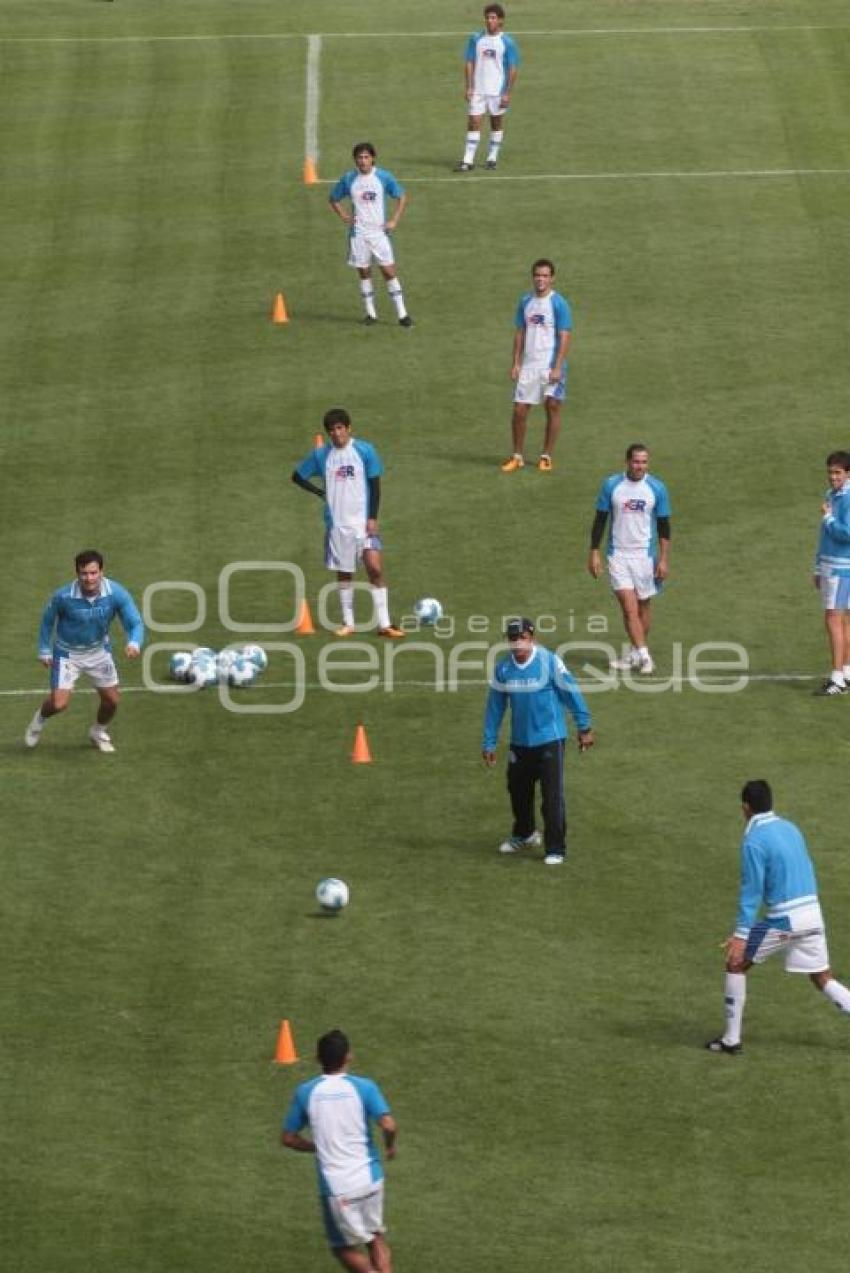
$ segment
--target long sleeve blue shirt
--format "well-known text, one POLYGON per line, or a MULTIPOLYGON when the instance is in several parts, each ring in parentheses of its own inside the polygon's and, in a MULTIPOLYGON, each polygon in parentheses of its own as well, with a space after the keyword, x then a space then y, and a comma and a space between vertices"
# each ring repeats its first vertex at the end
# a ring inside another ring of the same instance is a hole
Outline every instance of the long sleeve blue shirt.
POLYGON ((140 614, 129 592, 118 583, 103 576, 99 593, 91 598, 85 596, 77 580, 58 589, 51 596, 43 612, 38 637, 39 657, 50 655, 54 631, 56 646, 64 650, 88 650, 109 644, 109 629, 114 617, 118 617, 127 636, 128 642, 141 647, 144 637, 144 628, 140 614))
POLYGON ((813 864, 809 855, 805 839, 796 825, 772 812, 754 815, 746 826, 741 847, 741 873, 738 910, 733 935, 746 938, 763 905, 769 917, 780 919, 798 906, 817 900, 817 882, 813 864))
POLYGON ((536 644, 528 661, 520 664, 511 653, 496 664, 486 703, 482 751, 495 751, 503 718, 509 704, 511 711, 511 743, 520 746, 540 746, 553 741, 565 739, 568 735, 564 709, 569 713, 580 731, 591 728, 591 718, 589 710, 575 680, 558 655, 536 644))
POLYGON ((816 570, 833 575, 850 575, 850 480, 837 491, 829 490, 826 497, 830 510, 822 519, 816 559, 816 570))

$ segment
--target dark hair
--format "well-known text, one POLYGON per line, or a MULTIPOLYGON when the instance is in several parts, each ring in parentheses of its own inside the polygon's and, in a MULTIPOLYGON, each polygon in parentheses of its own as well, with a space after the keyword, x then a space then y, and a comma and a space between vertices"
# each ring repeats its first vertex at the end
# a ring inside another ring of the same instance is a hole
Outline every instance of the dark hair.
POLYGON ((639 452, 649 452, 649 448, 642 442, 634 442, 629 445, 626 450, 625 457, 627 461, 631 460, 634 455, 639 452))
POLYGON ((741 802, 749 807, 754 814, 769 812, 773 806, 772 792, 769 783, 763 779, 749 780, 744 786, 741 792, 741 802))
POLYGON ((538 268, 548 268, 553 277, 555 274, 555 266, 553 262, 546 258, 540 258, 533 262, 531 269, 532 276, 538 268))
POLYGON ((349 1041, 346 1035, 339 1029, 333 1029, 319 1038, 317 1045, 317 1058, 325 1073, 330 1073, 340 1070, 344 1064, 350 1049, 349 1041))
POLYGON ((826 461, 827 467, 833 467, 837 466, 846 471, 850 471, 850 452, 842 450, 838 450, 829 454, 826 461))
POLYGON ((98 551, 93 549, 83 550, 77 554, 74 560, 75 570, 79 571, 82 567, 91 563, 95 562, 102 571, 104 563, 103 555, 98 551))
POLYGON ((367 153, 371 155, 373 159, 376 157, 376 150, 373 144, 368 141, 356 143, 352 150, 352 157, 356 159, 357 155, 363 153, 367 153))
POLYGON ((498 3, 488 3, 484 8, 483 13, 485 17, 491 12, 503 20, 505 19, 505 11, 502 5, 498 3))
POLYGON ((323 425, 325 430, 329 431, 331 427, 337 424, 341 424, 350 427, 351 423, 351 419, 349 414, 344 408, 332 408, 327 411, 323 418, 323 425))

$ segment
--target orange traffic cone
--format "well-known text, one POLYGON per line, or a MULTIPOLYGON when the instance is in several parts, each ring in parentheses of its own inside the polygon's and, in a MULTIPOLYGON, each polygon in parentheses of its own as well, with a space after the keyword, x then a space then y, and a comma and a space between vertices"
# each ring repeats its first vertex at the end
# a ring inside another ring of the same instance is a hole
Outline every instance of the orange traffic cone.
POLYGON ((279 1064, 291 1064, 297 1062, 298 1058, 296 1052, 289 1021, 285 1019, 281 1021, 274 1060, 279 1064))
POLYGON ((306 157, 304 161, 303 170, 303 184, 310 185, 318 184, 319 180, 316 161, 311 157, 306 157))
POLYGON ((283 296, 280 292, 276 294, 274 301, 271 318, 273 323, 281 325, 289 323, 289 319, 283 296))
POLYGON ((308 602, 304 598, 302 601, 297 624, 294 630, 297 635, 304 636, 315 635, 315 630, 308 602))
POLYGON ((325 437, 322 433, 318 432, 314 436, 313 443, 314 449, 324 446, 326 441, 325 437))
POLYGON ((353 763, 363 764, 372 762, 372 758, 369 747, 365 727, 362 723, 357 725, 351 759, 353 763))

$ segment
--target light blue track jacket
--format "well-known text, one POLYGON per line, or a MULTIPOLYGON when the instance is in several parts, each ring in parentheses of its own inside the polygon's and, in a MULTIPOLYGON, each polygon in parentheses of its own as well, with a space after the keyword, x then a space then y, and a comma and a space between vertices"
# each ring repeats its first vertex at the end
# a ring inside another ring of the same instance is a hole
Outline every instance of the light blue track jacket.
POLYGON ((739 901, 734 933, 736 937, 746 938, 763 905, 770 920, 777 919, 777 927, 787 927, 782 918, 797 907, 817 900, 817 881, 804 836, 796 825, 772 812, 766 812, 752 817, 746 827, 741 846, 741 875, 739 901))
POLYGON ((63 650, 89 650, 108 645, 109 626, 117 615, 130 642, 141 647, 144 637, 144 628, 140 614, 129 592, 120 584, 103 576, 99 595, 90 600, 85 597, 77 580, 58 589, 53 593, 43 612, 38 638, 38 657, 50 655, 54 629, 56 646, 63 650))
POLYGON ((508 654, 496 664, 486 703, 482 751, 495 751, 502 720, 509 703, 511 710, 511 744, 530 747, 565 739, 568 735, 564 712, 565 707, 581 732, 591 727, 590 712, 575 680, 558 655, 535 644, 530 660, 523 664, 518 663, 512 654, 508 654))
POLYGON ((826 497, 831 510, 822 519, 816 561, 816 573, 835 575, 850 574, 850 480, 838 491, 828 490, 826 497))

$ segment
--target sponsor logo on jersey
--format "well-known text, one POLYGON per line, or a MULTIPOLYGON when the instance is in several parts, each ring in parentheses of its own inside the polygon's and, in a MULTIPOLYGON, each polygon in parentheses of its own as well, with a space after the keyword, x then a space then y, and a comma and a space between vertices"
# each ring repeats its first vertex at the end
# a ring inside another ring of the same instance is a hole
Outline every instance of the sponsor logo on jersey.
POLYGON ((528 318, 529 325, 538 326, 543 327, 546 323, 546 319, 545 315, 538 313, 533 313, 528 318))
POLYGON ((363 202, 371 203, 377 201, 378 196, 376 191, 368 190, 361 193, 360 197, 363 202))
POLYGON ((336 470, 336 476, 337 480, 344 480, 355 477, 355 466, 350 464, 348 464, 339 466, 336 470))
POLYGON ((643 512, 646 511, 647 505, 647 501, 643 499, 632 498, 624 502, 623 507, 625 511, 643 512))

